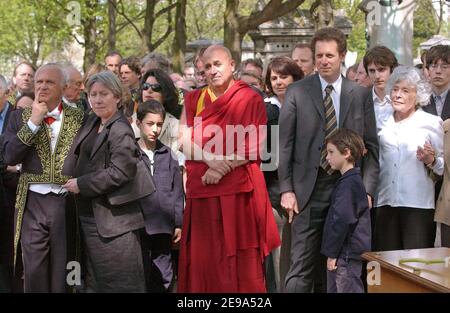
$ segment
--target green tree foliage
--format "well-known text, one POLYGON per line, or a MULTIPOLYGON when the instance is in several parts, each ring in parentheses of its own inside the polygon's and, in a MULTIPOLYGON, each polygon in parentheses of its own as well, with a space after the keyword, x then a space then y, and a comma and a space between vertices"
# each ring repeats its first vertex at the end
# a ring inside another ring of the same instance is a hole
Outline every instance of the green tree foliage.
MULTIPOLYGON (((117 13, 116 18, 116 48, 123 56, 142 55, 146 51, 144 44, 139 34, 136 30, 135 27, 140 31, 142 30, 144 24, 145 6, 145 1, 122 0, 117 0, 117 5, 116 9, 117 13), (131 20, 133 24, 130 23, 131 20)), ((100 55, 97 56, 98 61, 103 62, 102 58, 108 51, 108 46, 101 46, 100 55)))
POLYGON ((348 38, 348 50, 352 51, 356 51, 358 54, 358 59, 362 59, 365 53, 367 45, 366 40, 366 34, 365 15, 362 11, 358 9, 358 5, 362 2, 359 0, 334 0, 333 5, 334 9, 339 9, 344 11, 346 17, 350 20, 353 25, 352 30, 348 38))
POLYGON ((4 64, 19 59, 26 59, 35 65, 39 65, 53 54, 62 50, 72 39, 70 35, 70 28, 66 21, 66 14, 56 2, 52 1, 24 0, 10 0, 8 1, 0 1, 0 58, 0 62, 4 64))
POLYGON ((417 49, 421 43, 427 40, 434 35, 438 27, 438 23, 436 11, 434 9, 431 0, 417 0, 416 8, 414 14, 414 22, 413 45, 413 51, 417 51, 417 49))
POLYGON ((195 1, 189 0, 187 2, 187 15, 186 13, 187 35, 188 41, 200 39, 223 39, 223 16, 225 8, 225 1, 207 0, 199 0, 195 1))
MULTIPOLYGON (((353 25, 352 30, 348 38, 347 46, 349 51, 358 52, 358 59, 361 59, 365 52, 366 48, 365 23, 365 15, 362 11, 358 9, 358 5, 363 1, 360 0, 333 0, 331 3, 334 10, 335 15, 339 10, 343 11, 344 15, 350 20, 353 25)), ((301 5, 301 9, 309 10, 313 4, 317 0, 305 0, 305 2, 301 5)))
MULTIPOLYGON (((20 59, 26 59, 37 65, 50 60, 64 61, 63 49, 77 42, 86 49, 88 56, 83 60, 88 63, 103 62, 103 58, 110 46, 107 38, 115 38, 117 49, 125 56, 134 55, 143 56, 153 44, 158 43, 153 49, 171 56, 177 28, 175 17, 175 8, 168 10, 163 9, 175 4, 179 0, 115 0, 116 12, 115 29, 108 29, 108 0, 82 0, 72 1, 80 5, 80 24, 72 25, 66 21, 70 10, 68 6, 69 0, 0 0, 0 70, 6 74, 5 65, 9 68, 20 59), (150 33, 145 31, 145 17, 148 3, 154 5, 154 21, 150 38, 146 41, 144 35, 150 33), (158 40, 165 34, 170 24, 173 31, 159 45, 158 40), (110 36, 113 30, 116 36, 110 36)), ((223 40, 225 27, 224 17, 227 1, 207 0, 186 0, 186 40, 211 39, 223 40)), ((357 52, 360 59, 365 52, 366 48, 364 13, 357 9, 362 0, 332 0, 333 10, 342 10, 354 25, 348 40, 348 49, 357 52)), ((419 43, 431 37, 438 30, 438 14, 432 8, 431 0, 418 0, 414 18, 414 50, 419 43)), ((235 9, 232 10, 241 24, 239 40, 245 35, 246 26, 250 25, 258 16, 252 14, 257 5, 262 8, 271 1, 248 0, 244 1, 233 1, 235 9), (252 16, 250 20, 245 18, 252 16)), ((301 9, 309 9, 316 0, 306 0, 301 4, 301 9)), ((442 34, 448 34, 449 24, 444 22, 440 30, 442 34)), ((276 16, 279 12, 275 10, 269 14, 276 16)), ((274 1, 284 4, 285 1, 274 1)))

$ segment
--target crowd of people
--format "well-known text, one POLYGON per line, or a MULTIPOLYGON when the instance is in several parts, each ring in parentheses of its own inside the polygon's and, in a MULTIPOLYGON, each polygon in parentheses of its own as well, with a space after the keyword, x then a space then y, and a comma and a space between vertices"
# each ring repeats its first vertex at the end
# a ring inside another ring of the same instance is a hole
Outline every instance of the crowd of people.
POLYGON ((450 139, 448 135, 450 112, 450 46, 436 45, 424 53, 421 67, 400 65, 390 47, 376 46, 368 49, 360 62, 345 70, 343 64, 347 50, 346 36, 335 27, 317 30, 310 43, 296 44, 290 56, 275 57, 265 64, 255 59, 244 60, 238 67, 226 46, 214 45, 201 49, 180 74, 172 72, 169 60, 155 51, 141 58, 133 56, 123 58, 117 50, 106 54, 103 64, 94 64, 83 74, 70 64, 47 63, 37 68, 25 60, 16 65, 10 83, 0 74, 0 292, 364 292, 365 286, 361 254, 365 252, 450 246, 450 139), (80 263, 80 272, 72 273, 68 264, 73 261, 80 263), (79 278, 71 285, 67 279, 69 272, 79 278))

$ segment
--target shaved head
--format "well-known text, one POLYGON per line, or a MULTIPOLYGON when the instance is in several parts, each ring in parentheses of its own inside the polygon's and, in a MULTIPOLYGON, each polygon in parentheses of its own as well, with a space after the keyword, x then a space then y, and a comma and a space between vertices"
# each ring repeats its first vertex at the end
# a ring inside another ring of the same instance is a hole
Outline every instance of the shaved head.
POLYGON ((230 50, 226 47, 221 45, 216 44, 208 47, 204 52, 202 56, 202 58, 204 58, 208 57, 211 53, 219 51, 223 53, 230 59, 232 59, 232 55, 230 50))
POLYGON ((217 96, 221 95, 232 85, 234 81, 233 77, 233 73, 235 69, 235 63, 232 58, 231 53, 229 49, 223 46, 219 45, 212 45, 206 49, 202 57, 206 78, 209 86, 217 96))

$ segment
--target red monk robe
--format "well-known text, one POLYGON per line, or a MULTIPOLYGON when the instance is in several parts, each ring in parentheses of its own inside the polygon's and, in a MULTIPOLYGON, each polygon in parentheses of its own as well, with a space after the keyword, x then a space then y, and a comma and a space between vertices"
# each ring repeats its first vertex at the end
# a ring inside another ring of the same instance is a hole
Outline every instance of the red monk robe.
MULTIPOLYGON (((243 155, 247 159, 254 158, 245 165, 236 168, 227 174, 215 185, 203 185, 201 179, 209 167, 202 161, 186 161, 187 178, 186 189, 186 206, 184 215, 179 264, 178 292, 266 292, 263 261, 270 251, 280 245, 280 241, 267 192, 263 175, 259 168, 260 158, 254 159, 255 152, 265 137, 265 133, 256 140, 248 140, 253 136, 247 133, 244 141, 233 144, 231 154, 243 155)), ((262 98, 244 83, 237 80, 223 95, 213 101, 214 94, 208 93, 207 89, 196 90, 186 95, 185 104, 187 126, 193 127, 192 140, 203 149, 215 134, 199 133, 209 125, 218 125, 223 133, 223 152, 216 150, 217 155, 226 155, 225 145, 234 135, 226 136, 226 125, 258 126, 266 124, 266 113, 262 98), (194 117, 202 117, 201 123, 194 124, 194 117)))

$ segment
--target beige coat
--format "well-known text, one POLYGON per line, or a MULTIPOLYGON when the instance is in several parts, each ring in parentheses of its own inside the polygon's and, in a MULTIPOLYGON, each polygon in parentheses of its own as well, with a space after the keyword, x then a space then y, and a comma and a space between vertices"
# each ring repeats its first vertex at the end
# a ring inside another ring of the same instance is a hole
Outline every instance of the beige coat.
POLYGON ((443 183, 440 192, 439 197, 436 204, 435 221, 445 224, 450 226, 450 119, 448 119, 443 123, 444 133, 444 166, 443 183))

